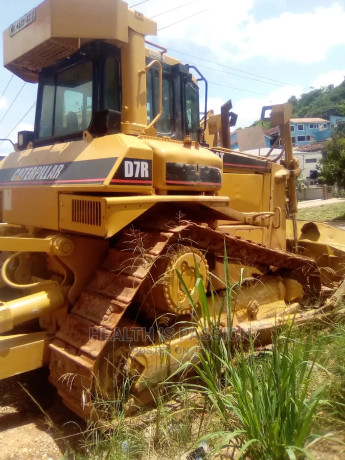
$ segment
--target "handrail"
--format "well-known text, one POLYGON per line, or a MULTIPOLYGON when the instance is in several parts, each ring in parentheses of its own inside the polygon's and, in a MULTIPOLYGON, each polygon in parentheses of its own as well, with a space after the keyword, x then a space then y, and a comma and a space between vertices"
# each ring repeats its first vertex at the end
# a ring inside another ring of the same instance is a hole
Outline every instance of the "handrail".
POLYGON ((157 44, 147 40, 145 40, 145 43, 160 50, 161 56, 163 56, 163 54, 167 53, 167 48, 161 46, 157 44))
POLYGON ((203 130, 202 135, 203 139, 202 139, 204 143, 205 139, 205 135, 207 123, 207 109, 208 89, 208 83, 206 79, 201 73, 198 69, 198 68, 192 65, 188 65, 188 69, 194 69, 198 74, 200 78, 197 78, 197 81, 203 81, 205 85, 205 106, 204 110, 205 118, 203 130))
POLYGON ((143 69, 139 71, 139 76, 140 76, 148 71, 152 66, 156 64, 158 67, 159 78, 158 105, 159 110, 157 115, 144 130, 144 132, 148 131, 158 120, 161 117, 162 113, 162 95, 163 77, 163 73, 162 66, 161 62, 157 60, 153 60, 143 69))

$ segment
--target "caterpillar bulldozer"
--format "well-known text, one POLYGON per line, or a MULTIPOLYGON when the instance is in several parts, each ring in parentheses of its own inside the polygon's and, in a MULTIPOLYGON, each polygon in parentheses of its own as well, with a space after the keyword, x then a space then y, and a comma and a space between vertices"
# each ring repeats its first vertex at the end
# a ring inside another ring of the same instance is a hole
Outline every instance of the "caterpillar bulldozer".
POLYGON ((119 0, 46 0, 4 31, 4 66, 26 82, 38 82, 37 102, 34 131, 19 131, 15 150, 0 162, 1 223, 0 228, 1 271, 0 290, 0 379, 49 365, 50 380, 67 406, 85 419, 93 412, 95 395, 99 390, 104 397, 121 387, 117 370, 125 367, 133 377, 131 391, 138 402, 145 404, 151 391, 183 362, 191 357, 199 339, 196 332, 180 325, 189 323, 194 315, 189 296, 196 296, 195 283, 199 277, 207 290, 224 291, 225 283, 243 281, 233 300, 233 326, 242 332, 263 321, 262 336, 289 316, 294 308, 301 319, 312 318, 316 310, 306 307, 336 287, 344 272, 341 236, 327 235, 314 224, 300 228, 295 218, 296 206, 295 177, 299 169, 292 156, 289 122, 291 107, 287 104, 270 107, 272 121, 280 126, 286 154, 284 164, 231 151, 229 143, 230 103, 223 107, 220 127, 206 116, 200 126, 198 80, 204 80, 199 72, 167 55, 165 49, 146 41, 146 36, 156 34, 156 23, 119 0), (213 143, 209 140, 219 130, 223 136, 220 142, 213 143))

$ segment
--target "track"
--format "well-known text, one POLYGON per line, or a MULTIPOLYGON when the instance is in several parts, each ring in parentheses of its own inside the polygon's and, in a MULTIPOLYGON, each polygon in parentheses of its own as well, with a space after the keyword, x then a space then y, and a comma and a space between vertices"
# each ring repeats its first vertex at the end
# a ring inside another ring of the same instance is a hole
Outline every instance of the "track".
POLYGON ((50 380, 56 387, 65 404, 83 418, 89 417, 92 406, 92 393, 95 383, 95 376, 97 372, 97 362, 115 328, 123 323, 123 316, 133 301, 139 289, 150 275, 150 271, 157 260, 174 244, 181 244, 198 248, 208 253, 223 255, 225 246, 228 258, 244 264, 258 265, 286 270, 302 281, 304 286, 308 285, 312 291, 318 291, 320 284, 319 271, 314 261, 301 256, 277 250, 269 249, 261 245, 215 231, 207 227, 191 223, 188 223, 171 228, 164 228, 142 231, 134 230, 130 233, 124 232, 110 250, 105 260, 72 309, 51 346, 50 380))

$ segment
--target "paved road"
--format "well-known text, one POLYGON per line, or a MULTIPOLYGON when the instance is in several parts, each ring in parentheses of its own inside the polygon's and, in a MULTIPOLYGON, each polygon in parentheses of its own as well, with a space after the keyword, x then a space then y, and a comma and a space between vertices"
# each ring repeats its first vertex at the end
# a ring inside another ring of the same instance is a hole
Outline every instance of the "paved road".
POLYGON ((311 200, 303 201, 298 202, 298 209, 313 207, 321 206, 343 202, 345 202, 345 199, 341 198, 331 198, 326 200, 320 199, 311 200))

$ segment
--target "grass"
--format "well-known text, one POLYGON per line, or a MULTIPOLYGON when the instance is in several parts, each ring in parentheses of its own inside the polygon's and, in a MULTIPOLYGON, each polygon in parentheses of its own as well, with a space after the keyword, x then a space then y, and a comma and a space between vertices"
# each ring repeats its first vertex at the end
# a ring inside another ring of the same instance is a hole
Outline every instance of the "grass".
POLYGON ((327 396, 331 403, 328 413, 332 418, 345 427, 345 331, 344 318, 338 319, 339 322, 335 322, 332 326, 320 332, 315 339, 319 345, 321 351, 320 354, 320 362, 329 370, 329 379, 328 392, 327 396))
MULTIPOLYGON (((254 337, 249 337, 246 350, 242 344, 232 344, 229 337, 209 335, 208 340, 201 340, 201 350, 199 354, 199 362, 192 364, 201 383, 188 382, 187 385, 200 391, 209 402, 213 410, 217 412, 225 425, 226 429, 220 432, 211 433, 202 439, 217 440, 220 448, 225 445, 237 450, 238 458, 266 459, 272 460, 293 459, 309 456, 306 446, 311 433, 312 425, 325 390, 325 385, 320 386, 312 391, 311 385, 315 370, 318 351, 314 344, 312 327, 308 333, 301 330, 297 336, 291 324, 284 335, 277 333, 273 338, 273 351, 262 352, 259 359, 254 349, 254 337)), ((210 310, 207 306, 206 294, 202 282, 197 282, 196 286, 198 290, 201 309, 201 325, 212 331, 218 328, 220 313, 215 310, 213 298, 210 310)), ((227 282, 226 302, 223 306, 231 329, 231 298, 232 290, 227 282)), ((227 265, 227 258, 225 253, 225 268, 227 265)))
POLYGON ((200 444, 197 440, 209 432, 219 431, 223 427, 219 419, 212 414, 206 414, 201 399, 194 393, 190 393, 185 387, 176 385, 174 399, 166 403, 157 402, 157 408, 149 412, 126 418, 119 414, 118 418, 114 421, 113 426, 105 430, 91 423, 83 436, 81 448, 74 459, 78 460, 125 460, 154 459, 175 460, 192 451, 200 444))
POLYGON ((317 207, 303 208, 298 211, 297 215, 297 219, 302 220, 306 220, 320 222, 345 221, 345 202, 340 202, 342 203, 328 204, 321 205, 317 207))
MULTIPOLYGON (((229 355, 229 348, 220 336, 213 336, 219 344, 207 345, 212 338, 204 342, 204 349, 199 364, 195 364, 198 376, 186 382, 174 383, 174 399, 168 403, 158 400, 157 410, 129 419, 119 412, 112 429, 105 431, 91 424, 84 436, 82 453, 76 456, 77 460, 92 459, 120 460, 129 459, 177 459, 204 443, 208 445, 212 455, 221 450, 228 452, 228 458, 259 460, 277 460, 310 458, 335 459, 337 451, 342 451, 341 441, 335 445, 334 432, 339 433, 345 420, 345 400, 345 327, 340 316, 338 321, 324 330, 296 330, 291 323, 283 333, 275 335, 272 350, 256 352, 251 341, 246 349, 240 346, 229 355), (316 457, 319 445, 325 449, 320 457, 316 457), (213 371, 208 371, 210 365, 213 371)), ((201 318, 204 328, 212 327, 212 316, 201 318)), ((225 304, 226 309, 232 304, 225 304)))
POLYGON ((238 458, 247 456, 254 459, 269 459, 274 460, 299 458, 301 454, 308 457, 306 447, 314 419, 318 409, 325 387, 321 386, 311 392, 312 377, 316 364, 316 354, 311 337, 292 338, 291 328, 286 336, 278 336, 274 338, 272 351, 266 351, 259 357, 255 354, 253 346, 245 353, 242 347, 235 355, 235 361, 226 365, 224 372, 230 374, 231 385, 227 392, 223 394, 224 405, 228 411, 234 412, 238 420, 236 429, 230 425, 228 432, 221 433, 221 441, 239 446, 238 458))
MULTIPOLYGON (((321 437, 328 430, 323 424, 345 423, 345 335, 344 314, 340 312, 337 322, 325 331, 295 329, 291 323, 282 333, 274 335, 272 348, 258 353, 254 348, 253 338, 249 337, 245 349, 242 343, 232 343, 230 333, 226 336, 219 334, 222 312, 227 316, 230 332, 232 315, 232 292, 235 287, 226 282, 224 301, 221 310, 216 309, 215 294, 211 293, 211 303, 207 298, 202 280, 197 278, 198 306, 190 296, 190 301, 195 308, 195 316, 200 333, 201 351, 196 350, 200 360, 181 364, 180 373, 189 365, 194 367, 195 375, 182 382, 170 378, 166 383, 172 390, 173 402, 167 403, 158 397, 156 411, 127 419, 123 411, 119 410, 112 426, 105 430, 91 423, 84 434, 82 448, 75 458, 111 460, 136 459, 177 459, 206 442, 213 453, 226 449, 230 454, 229 458, 259 460, 275 460, 313 458, 309 446, 315 454, 318 438, 315 432, 321 437)), ((227 267, 227 258, 225 253, 225 267, 227 267)), ((104 404, 114 406, 111 401, 104 404)), ((120 409, 124 404, 116 405, 120 409)))

